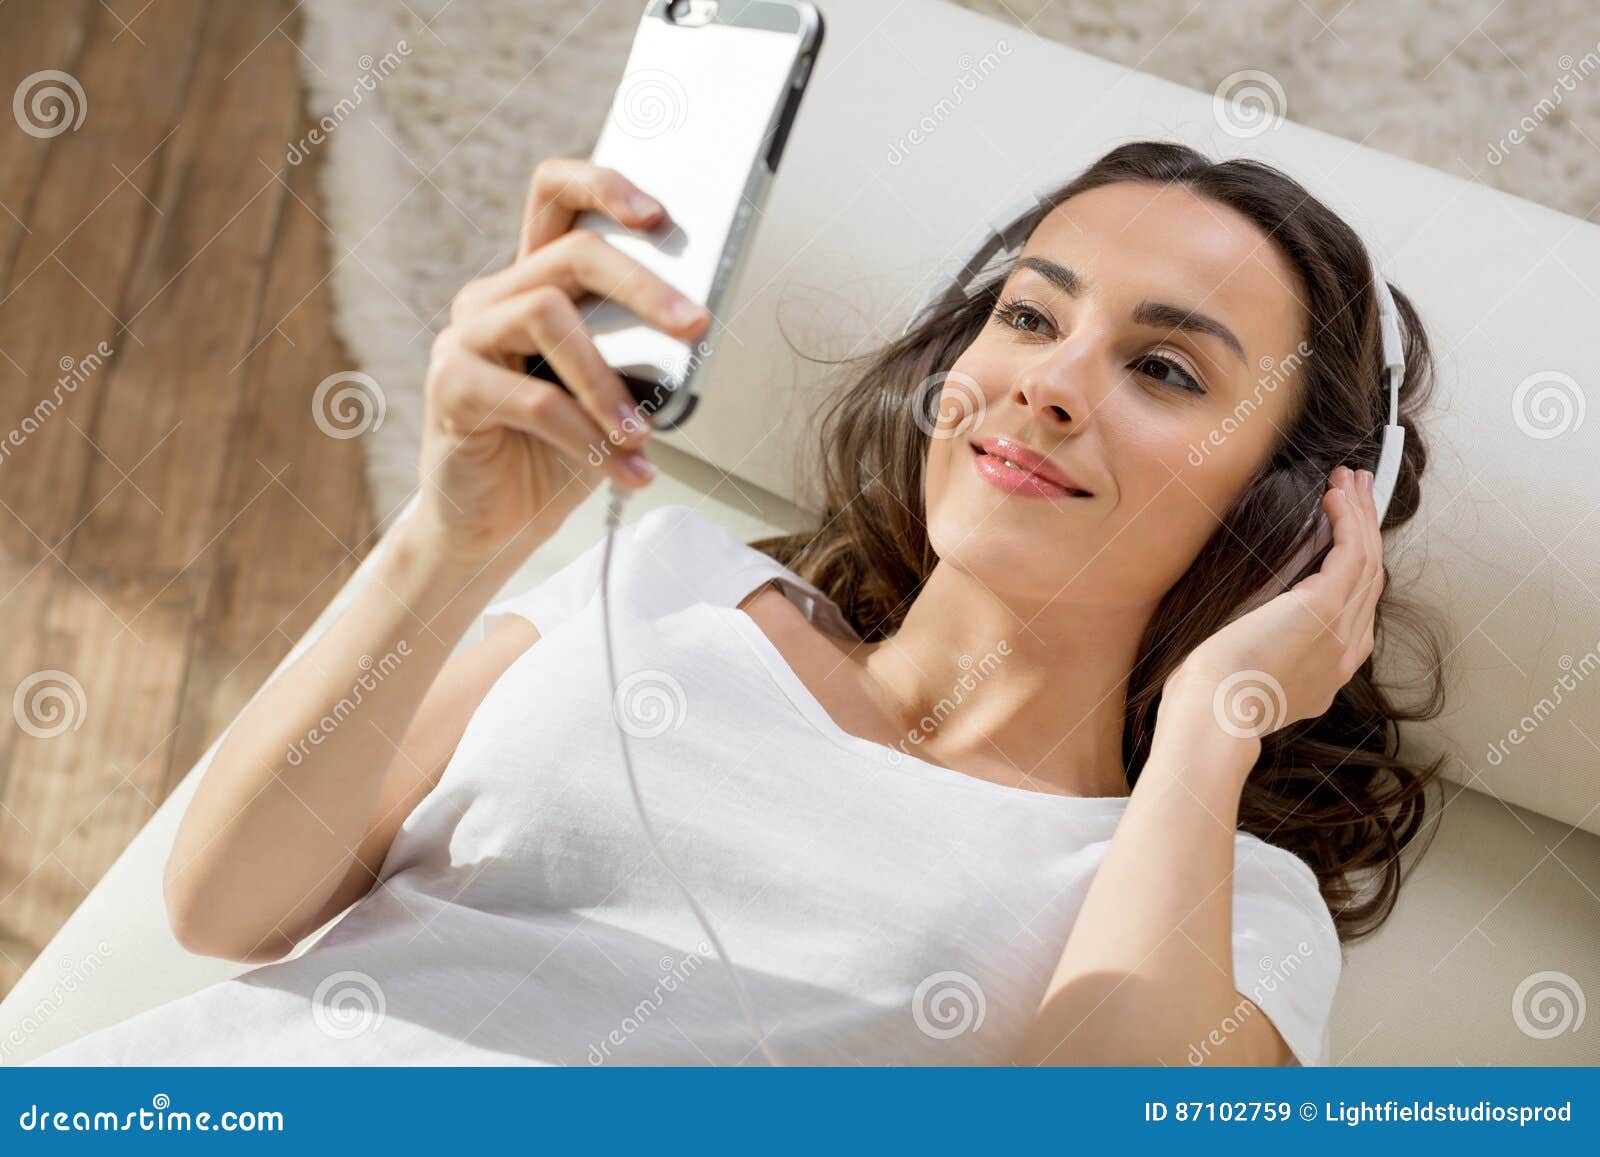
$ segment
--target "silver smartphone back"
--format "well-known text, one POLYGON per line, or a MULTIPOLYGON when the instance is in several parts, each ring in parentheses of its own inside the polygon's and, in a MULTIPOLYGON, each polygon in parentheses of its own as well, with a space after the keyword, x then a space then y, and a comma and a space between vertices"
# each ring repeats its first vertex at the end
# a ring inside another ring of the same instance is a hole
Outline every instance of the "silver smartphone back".
POLYGON ((582 213, 575 224, 599 234, 712 312, 711 325, 692 346, 648 325, 624 307, 609 301, 594 301, 582 311, 601 355, 619 372, 658 430, 681 425, 695 404, 695 375, 725 328, 721 308, 729 297, 820 45, 823 21, 812 4, 781 0, 652 0, 643 16, 609 114, 592 155, 593 162, 614 168, 663 204, 670 222, 648 234, 626 228, 597 213, 582 213))

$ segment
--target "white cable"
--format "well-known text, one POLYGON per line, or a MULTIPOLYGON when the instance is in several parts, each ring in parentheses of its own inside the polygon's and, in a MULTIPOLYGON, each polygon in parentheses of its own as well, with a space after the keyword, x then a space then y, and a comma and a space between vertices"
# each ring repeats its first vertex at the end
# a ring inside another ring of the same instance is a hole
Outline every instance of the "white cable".
MULTIPOLYGON (((660 865, 674 880, 726 970, 738 1000, 759 1047, 771 1066, 781 1065, 767 1042, 766 1035, 734 966, 702 907, 680 876, 665 860, 646 813, 631 760, 626 730, 619 721, 618 732, 624 765, 639 822, 651 851, 660 865)), ((608 505, 604 546, 602 555, 600 589, 607 675, 613 712, 617 711, 616 700, 619 685, 616 677, 609 598, 609 577, 613 540, 620 523, 626 494, 611 481, 608 485, 608 505)))

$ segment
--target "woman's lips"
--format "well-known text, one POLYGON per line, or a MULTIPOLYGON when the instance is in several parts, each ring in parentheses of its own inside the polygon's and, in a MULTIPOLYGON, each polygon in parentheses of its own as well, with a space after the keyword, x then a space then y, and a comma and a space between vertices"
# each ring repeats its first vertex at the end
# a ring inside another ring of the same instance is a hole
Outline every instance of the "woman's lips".
POLYGON ((1059 499, 1092 497, 1091 493, 1074 486, 1061 484, 1043 476, 1041 468, 1059 476, 1059 472, 1044 463, 1038 454, 1008 439, 992 438, 971 443, 976 471, 983 480, 1009 493, 1021 496, 1059 499))

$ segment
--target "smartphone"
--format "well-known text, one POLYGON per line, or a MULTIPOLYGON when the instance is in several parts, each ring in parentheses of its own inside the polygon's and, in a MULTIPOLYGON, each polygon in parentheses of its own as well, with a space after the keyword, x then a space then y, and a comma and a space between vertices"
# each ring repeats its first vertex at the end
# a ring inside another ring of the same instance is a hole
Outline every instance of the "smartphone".
MULTIPOLYGON (((813 4, 786 0, 651 0, 640 22, 621 81, 591 159, 620 172, 664 206, 667 222, 648 233, 622 226, 596 211, 579 214, 574 226, 592 230, 710 310, 713 320, 692 345, 655 329, 620 304, 590 297, 578 305, 601 355, 618 372, 654 428, 667 431, 682 425, 696 405, 696 374, 721 334, 720 308, 729 299, 820 49, 824 21, 813 4)), ((564 386, 553 367, 537 354, 527 361, 527 372, 564 386)))

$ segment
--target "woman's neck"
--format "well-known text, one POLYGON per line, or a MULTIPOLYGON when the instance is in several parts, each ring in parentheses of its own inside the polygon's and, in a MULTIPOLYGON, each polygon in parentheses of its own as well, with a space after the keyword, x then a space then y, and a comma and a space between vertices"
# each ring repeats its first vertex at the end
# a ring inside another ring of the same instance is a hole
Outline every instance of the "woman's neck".
POLYGON ((1013 785, 1083 796, 1127 795, 1121 748, 1127 681, 1151 609, 1124 612, 1074 603, 1068 590, 1032 606, 1005 600, 970 575, 939 562, 915 598, 897 634, 868 651, 864 665, 883 712, 902 723, 906 737, 901 749, 918 758, 1013 785))

